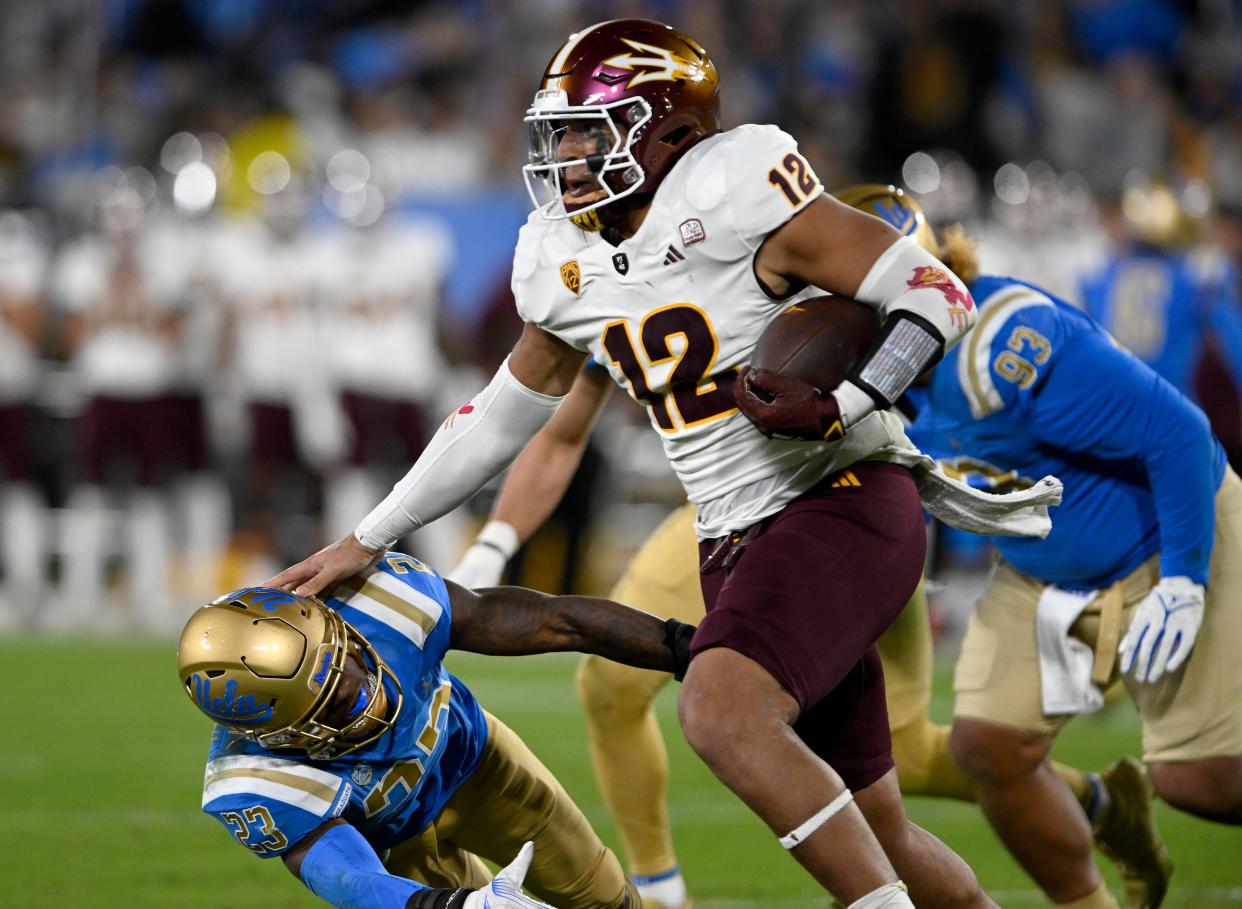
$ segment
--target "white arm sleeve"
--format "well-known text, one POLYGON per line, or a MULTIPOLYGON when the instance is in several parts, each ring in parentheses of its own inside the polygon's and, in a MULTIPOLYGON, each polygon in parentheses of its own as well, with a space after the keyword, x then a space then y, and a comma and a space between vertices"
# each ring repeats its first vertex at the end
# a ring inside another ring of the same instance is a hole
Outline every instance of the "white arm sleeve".
POLYGON ((897 311, 905 311, 919 317, 938 331, 943 342, 942 354, 952 348, 977 319, 977 309, 965 285, 950 269, 920 246, 912 237, 902 237, 879 256, 860 286, 854 298, 880 310, 886 321, 897 311))
POLYGON ((363 519, 354 532, 357 539, 372 550, 388 549, 400 538, 442 516, 464 502, 510 464, 561 403, 564 398, 546 395, 527 388, 510 373, 507 358, 491 381, 474 399, 448 417, 411 469, 384 500, 363 519))
POLYGON ((885 321, 878 346, 850 379, 833 391, 846 427, 852 426, 877 407, 890 408, 913 381, 943 356, 977 320, 977 309, 966 286, 948 268, 909 237, 901 237, 876 260, 854 297, 882 312, 885 321))

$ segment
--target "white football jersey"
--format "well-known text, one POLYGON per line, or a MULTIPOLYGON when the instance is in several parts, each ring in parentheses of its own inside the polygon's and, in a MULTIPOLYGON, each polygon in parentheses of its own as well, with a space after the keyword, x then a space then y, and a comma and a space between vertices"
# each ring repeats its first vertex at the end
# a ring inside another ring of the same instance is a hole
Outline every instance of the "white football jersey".
POLYGON ((616 246, 565 221, 548 221, 535 211, 520 233, 513 269, 513 290, 521 317, 606 365, 613 378, 648 408, 653 427, 662 437, 666 454, 697 510, 700 538, 715 538, 773 514, 841 464, 837 445, 764 438, 734 405, 729 390, 766 326, 794 301, 823 293, 812 287, 778 301, 767 294, 753 272, 753 257, 764 239, 824 191, 790 136, 774 126, 746 125, 702 140, 685 155, 662 181, 638 233, 616 246))

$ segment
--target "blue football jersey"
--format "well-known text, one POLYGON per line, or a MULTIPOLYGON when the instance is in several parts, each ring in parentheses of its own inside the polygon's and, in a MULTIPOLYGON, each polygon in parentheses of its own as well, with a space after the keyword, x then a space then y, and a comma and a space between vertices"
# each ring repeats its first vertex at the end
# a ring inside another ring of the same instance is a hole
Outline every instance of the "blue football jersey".
MULTIPOLYGON (((395 727, 369 746, 334 760, 311 760, 302 755, 269 750, 220 725, 213 732, 204 782, 202 809, 225 824, 240 843, 261 857, 278 856, 328 819, 342 816, 380 851, 416 835, 438 816, 448 798, 475 768, 486 744, 487 728, 484 714, 468 687, 444 669, 443 660, 450 641, 451 608, 444 582, 432 568, 409 556, 391 552, 370 570, 339 585, 325 602, 367 639, 391 669, 402 690, 403 702, 395 727)), ((391 704, 395 701, 396 691, 386 690, 391 704)))
POLYGON ((1184 393, 1192 394, 1192 379, 1206 339, 1213 336, 1237 383, 1242 386, 1242 306, 1238 301, 1238 272, 1221 253, 1210 249, 1178 254, 1141 246, 1129 254, 1112 259, 1101 270, 1083 280, 1081 288, 1083 307, 1122 345, 1184 393))
POLYGON ((916 442, 953 474, 995 491, 1024 487, 1048 473, 1064 481, 1063 504, 1051 509, 1052 529, 1046 539, 1002 537, 995 542, 1009 563, 1034 577, 1072 589, 1098 589, 1127 574, 1159 550, 1162 575, 1185 575, 1205 583, 1214 530, 1213 500, 1225 468, 1224 453, 1199 409, 1150 368, 1124 350, 1089 316, 1033 285, 1010 278, 984 276, 970 288, 981 309, 978 325, 935 368, 927 400, 910 433, 916 442))

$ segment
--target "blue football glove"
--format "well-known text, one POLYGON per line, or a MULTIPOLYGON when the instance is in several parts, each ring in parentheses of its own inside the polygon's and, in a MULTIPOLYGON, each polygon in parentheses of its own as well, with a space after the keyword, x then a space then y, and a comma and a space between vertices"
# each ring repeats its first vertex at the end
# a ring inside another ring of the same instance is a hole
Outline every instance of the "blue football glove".
POLYGON ((1166 672, 1174 672, 1183 664, 1190 654, 1203 619, 1205 604, 1205 588, 1184 576, 1163 577, 1139 605, 1129 628, 1119 646, 1122 673, 1132 674, 1138 682, 1154 683, 1166 672))

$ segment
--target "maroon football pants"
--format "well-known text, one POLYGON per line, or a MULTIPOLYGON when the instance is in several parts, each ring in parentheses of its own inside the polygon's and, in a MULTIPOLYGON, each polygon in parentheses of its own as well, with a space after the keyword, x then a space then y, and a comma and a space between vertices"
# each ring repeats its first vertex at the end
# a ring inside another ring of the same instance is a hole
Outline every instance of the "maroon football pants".
MULTIPOLYGON (((882 462, 862 462, 824 480, 748 533, 733 533, 724 543, 749 539, 728 568, 722 567, 701 575, 707 614, 693 638, 693 654, 720 646, 739 652, 763 666, 797 701, 802 711, 794 728, 807 745, 839 773, 851 790, 865 788, 893 767, 882 671, 875 642, 905 606, 921 576, 926 542, 923 512, 914 481, 906 468, 882 462)), ((699 549, 705 561, 719 547, 720 540, 703 541, 699 549)))

